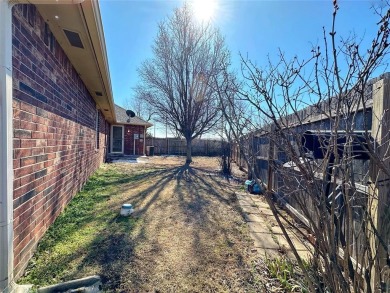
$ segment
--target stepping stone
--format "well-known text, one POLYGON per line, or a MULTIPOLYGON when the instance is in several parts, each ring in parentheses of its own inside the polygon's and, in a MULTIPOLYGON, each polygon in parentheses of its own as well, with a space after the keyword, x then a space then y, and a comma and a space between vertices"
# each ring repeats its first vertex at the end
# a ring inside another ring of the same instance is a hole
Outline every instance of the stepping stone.
POLYGON ((242 206, 242 208, 245 213, 256 214, 260 214, 260 210, 258 208, 251 206, 242 206))
POLYGON ((240 199, 250 199, 250 196, 246 194, 236 194, 237 198, 240 199))
POLYGON ((257 199, 258 200, 254 199, 253 200, 258 207, 263 209, 267 209, 270 210, 270 208, 268 204, 264 201, 260 201, 257 199))
POLYGON ((259 208, 260 214, 268 216, 273 216, 273 214, 271 210, 269 209, 259 208))
MULTIPOLYGON (((290 235, 290 238, 293 243, 295 248, 298 250, 307 251, 307 249, 305 245, 299 240, 294 237, 295 236, 290 235)), ((289 245, 286 239, 283 235, 275 235, 276 238, 279 245, 287 247, 289 250, 289 245)))
MULTIPOLYGON (((271 209, 263 196, 243 194, 238 194, 237 196, 239 203, 243 210, 245 219, 248 223, 250 235, 254 242, 254 247, 251 251, 262 257, 265 255, 270 258, 281 256, 281 248, 285 250, 285 252, 290 259, 295 259, 286 239, 284 237, 282 231, 273 217, 271 209), (266 225, 271 223, 271 232, 266 225)), ((291 229, 286 229, 298 253, 303 259, 308 260, 311 254, 299 238, 299 236, 296 236, 291 229)), ((282 222, 287 226, 288 223, 282 222)))
POLYGON ((272 233, 276 235, 282 235, 283 233, 280 227, 278 226, 272 226, 271 229, 272 233))
POLYGON ((251 195, 250 198, 258 204, 261 204, 266 203, 264 198, 254 195, 251 195))
POLYGON ((251 233, 270 233, 269 229, 266 227, 264 223, 248 222, 248 225, 251 233))
POLYGON ((272 235, 271 234, 263 233, 251 233, 251 236, 254 241, 254 247, 258 249, 273 249, 277 250, 279 249, 279 245, 272 239, 272 235))
POLYGON ((268 249, 256 248, 252 248, 251 251, 252 253, 256 253, 259 257, 264 258, 266 256, 268 258, 274 258, 279 256, 280 254, 278 249, 268 249))
POLYGON ((249 222, 254 222, 263 223, 264 226, 265 224, 265 220, 264 218, 257 214, 245 214, 244 216, 246 221, 249 222))
POLYGON ((266 257, 270 259, 272 259, 280 256, 280 253, 278 249, 263 249, 257 253, 262 257, 266 257))
MULTIPOLYGON (((312 255, 309 251, 305 250, 297 250, 298 255, 303 259, 307 261, 312 257, 312 255)), ((295 260, 295 256, 292 251, 293 250, 287 250, 287 257, 291 259, 291 260, 295 260)))
POLYGON ((238 198, 238 200, 241 206, 252 206, 254 204, 252 200, 249 198, 238 198))

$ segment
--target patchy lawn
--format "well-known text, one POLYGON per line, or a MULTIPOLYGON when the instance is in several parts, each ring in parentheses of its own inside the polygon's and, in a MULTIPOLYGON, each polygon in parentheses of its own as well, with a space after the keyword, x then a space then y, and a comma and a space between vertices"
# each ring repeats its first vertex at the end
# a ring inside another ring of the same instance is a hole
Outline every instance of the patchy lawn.
POLYGON ((207 292, 211 291, 226 292, 256 292, 263 291, 262 278, 251 251, 252 242, 234 191, 236 187, 215 173, 219 166, 215 158, 195 158, 189 169, 183 166, 184 158, 152 158, 147 163, 139 164, 120 163, 103 165, 89 181, 45 235, 27 269, 26 274, 21 281, 38 285, 47 285, 98 273, 102 278, 105 291, 118 292, 207 292), (136 211, 132 217, 119 217, 120 208, 123 203, 132 203, 136 211))

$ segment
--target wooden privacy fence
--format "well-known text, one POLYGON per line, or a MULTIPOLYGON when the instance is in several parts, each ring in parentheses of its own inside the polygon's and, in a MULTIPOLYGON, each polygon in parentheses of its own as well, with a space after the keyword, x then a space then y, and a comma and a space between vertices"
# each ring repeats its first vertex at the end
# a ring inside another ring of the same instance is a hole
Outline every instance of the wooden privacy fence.
MULTIPOLYGON (((268 170, 270 164, 278 167, 272 167, 272 189, 278 197, 282 199, 298 213, 297 217, 305 220, 309 217, 316 222, 321 218, 316 207, 318 201, 317 194, 309 193, 302 188, 300 183, 304 176, 294 164, 290 163, 291 158, 283 151, 282 143, 272 143, 274 133, 260 130, 244 137, 240 143, 241 149, 237 143, 232 146, 232 159, 245 170, 250 169, 244 159, 244 154, 254 168, 255 176, 265 184, 269 183, 268 170)), ((380 171, 369 155, 365 155, 361 149, 356 156, 351 157, 353 170, 351 174, 354 184, 355 194, 351 203, 353 214, 352 223, 342 223, 341 229, 352 225, 353 229, 344 233, 357 233, 351 237, 355 240, 348 247, 351 255, 357 255, 364 238, 356 227, 361 227, 363 219, 363 213, 368 209, 372 216, 373 222, 372 224, 379 233, 382 240, 390 249, 390 177, 380 171)), ((348 135, 359 141, 365 136, 361 133, 369 133, 377 147, 376 154, 381 156, 386 167, 389 168, 389 159, 387 159, 389 150, 390 108, 390 75, 386 74, 374 80, 366 91, 368 99, 364 109, 356 108, 352 116, 354 120, 354 132, 348 135)), ((326 137, 333 129, 332 120, 321 115, 317 115, 318 111, 313 107, 308 107, 290 117, 286 117, 285 121, 289 120, 289 125, 296 125, 288 128, 289 133, 297 133, 296 137, 290 137, 291 141, 303 139, 311 151, 313 166, 321 166, 323 158, 316 158, 316 154, 322 149, 315 144, 315 139, 310 140, 310 135, 316 139, 326 137), (298 119, 300 123, 294 123, 294 119, 298 119)), ((314 181, 323 192, 329 183, 330 190, 334 190, 334 181, 337 186, 344 184, 341 180, 332 179, 326 180, 322 174, 313 167, 314 181)), ((383 249, 379 249, 379 262, 383 264, 387 259, 386 254, 383 249)), ((343 144, 342 135, 337 138, 337 143, 343 144)), ((378 243, 378 239, 372 239, 372 243, 378 243)), ((340 134, 344 126, 340 124, 340 134)), ((383 272, 376 272, 377 276, 383 272)), ((248 177, 254 177, 250 173, 248 177)))
MULTIPOLYGON (((170 138, 146 138, 146 146, 154 146, 154 155, 186 155, 186 139, 170 138)), ((192 156, 218 156, 222 154, 222 140, 198 139, 192 140, 192 156)))

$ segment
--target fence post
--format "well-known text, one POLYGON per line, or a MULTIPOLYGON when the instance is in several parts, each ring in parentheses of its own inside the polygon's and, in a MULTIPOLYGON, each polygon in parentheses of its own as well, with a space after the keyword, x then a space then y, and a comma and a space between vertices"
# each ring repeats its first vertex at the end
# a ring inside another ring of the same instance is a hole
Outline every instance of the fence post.
POLYGON ((271 194, 274 188, 275 180, 274 159, 275 161, 275 144, 271 137, 273 134, 273 127, 271 127, 269 134, 268 141, 269 145, 268 154, 268 161, 267 180, 267 189, 270 193, 268 194, 271 194))
MULTIPOLYGON (((380 270, 385 267, 388 256, 385 250, 379 242, 379 239, 373 231, 377 230, 384 243, 389 248, 390 224, 390 210, 389 208, 390 180, 389 176, 384 173, 383 170, 379 169, 377 164, 371 160, 370 167, 370 195, 368 201, 368 209, 372 218, 374 227, 371 226, 370 236, 371 253, 377 256, 374 262, 374 269, 371 275, 370 284, 375 293, 381 291, 381 286, 386 284, 380 284, 381 281, 385 281, 388 289, 389 287, 389 280, 383 280, 381 275, 388 273, 380 270)), ((389 150, 390 104, 390 79, 385 77, 373 84, 372 95, 373 95, 372 122, 371 134, 375 141, 376 154, 384 164, 384 168, 389 170, 390 164, 388 158, 390 154, 389 150)))

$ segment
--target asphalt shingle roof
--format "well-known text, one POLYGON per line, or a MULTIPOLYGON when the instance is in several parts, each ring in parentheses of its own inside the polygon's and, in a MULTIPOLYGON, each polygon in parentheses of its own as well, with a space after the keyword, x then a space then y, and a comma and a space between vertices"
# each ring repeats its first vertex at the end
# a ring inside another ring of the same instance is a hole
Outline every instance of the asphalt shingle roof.
POLYGON ((115 105, 116 122, 119 124, 139 125, 149 127, 153 126, 154 125, 144 120, 137 116, 130 118, 130 122, 128 122, 129 117, 128 116, 126 113, 126 109, 123 108, 117 105, 115 105))

